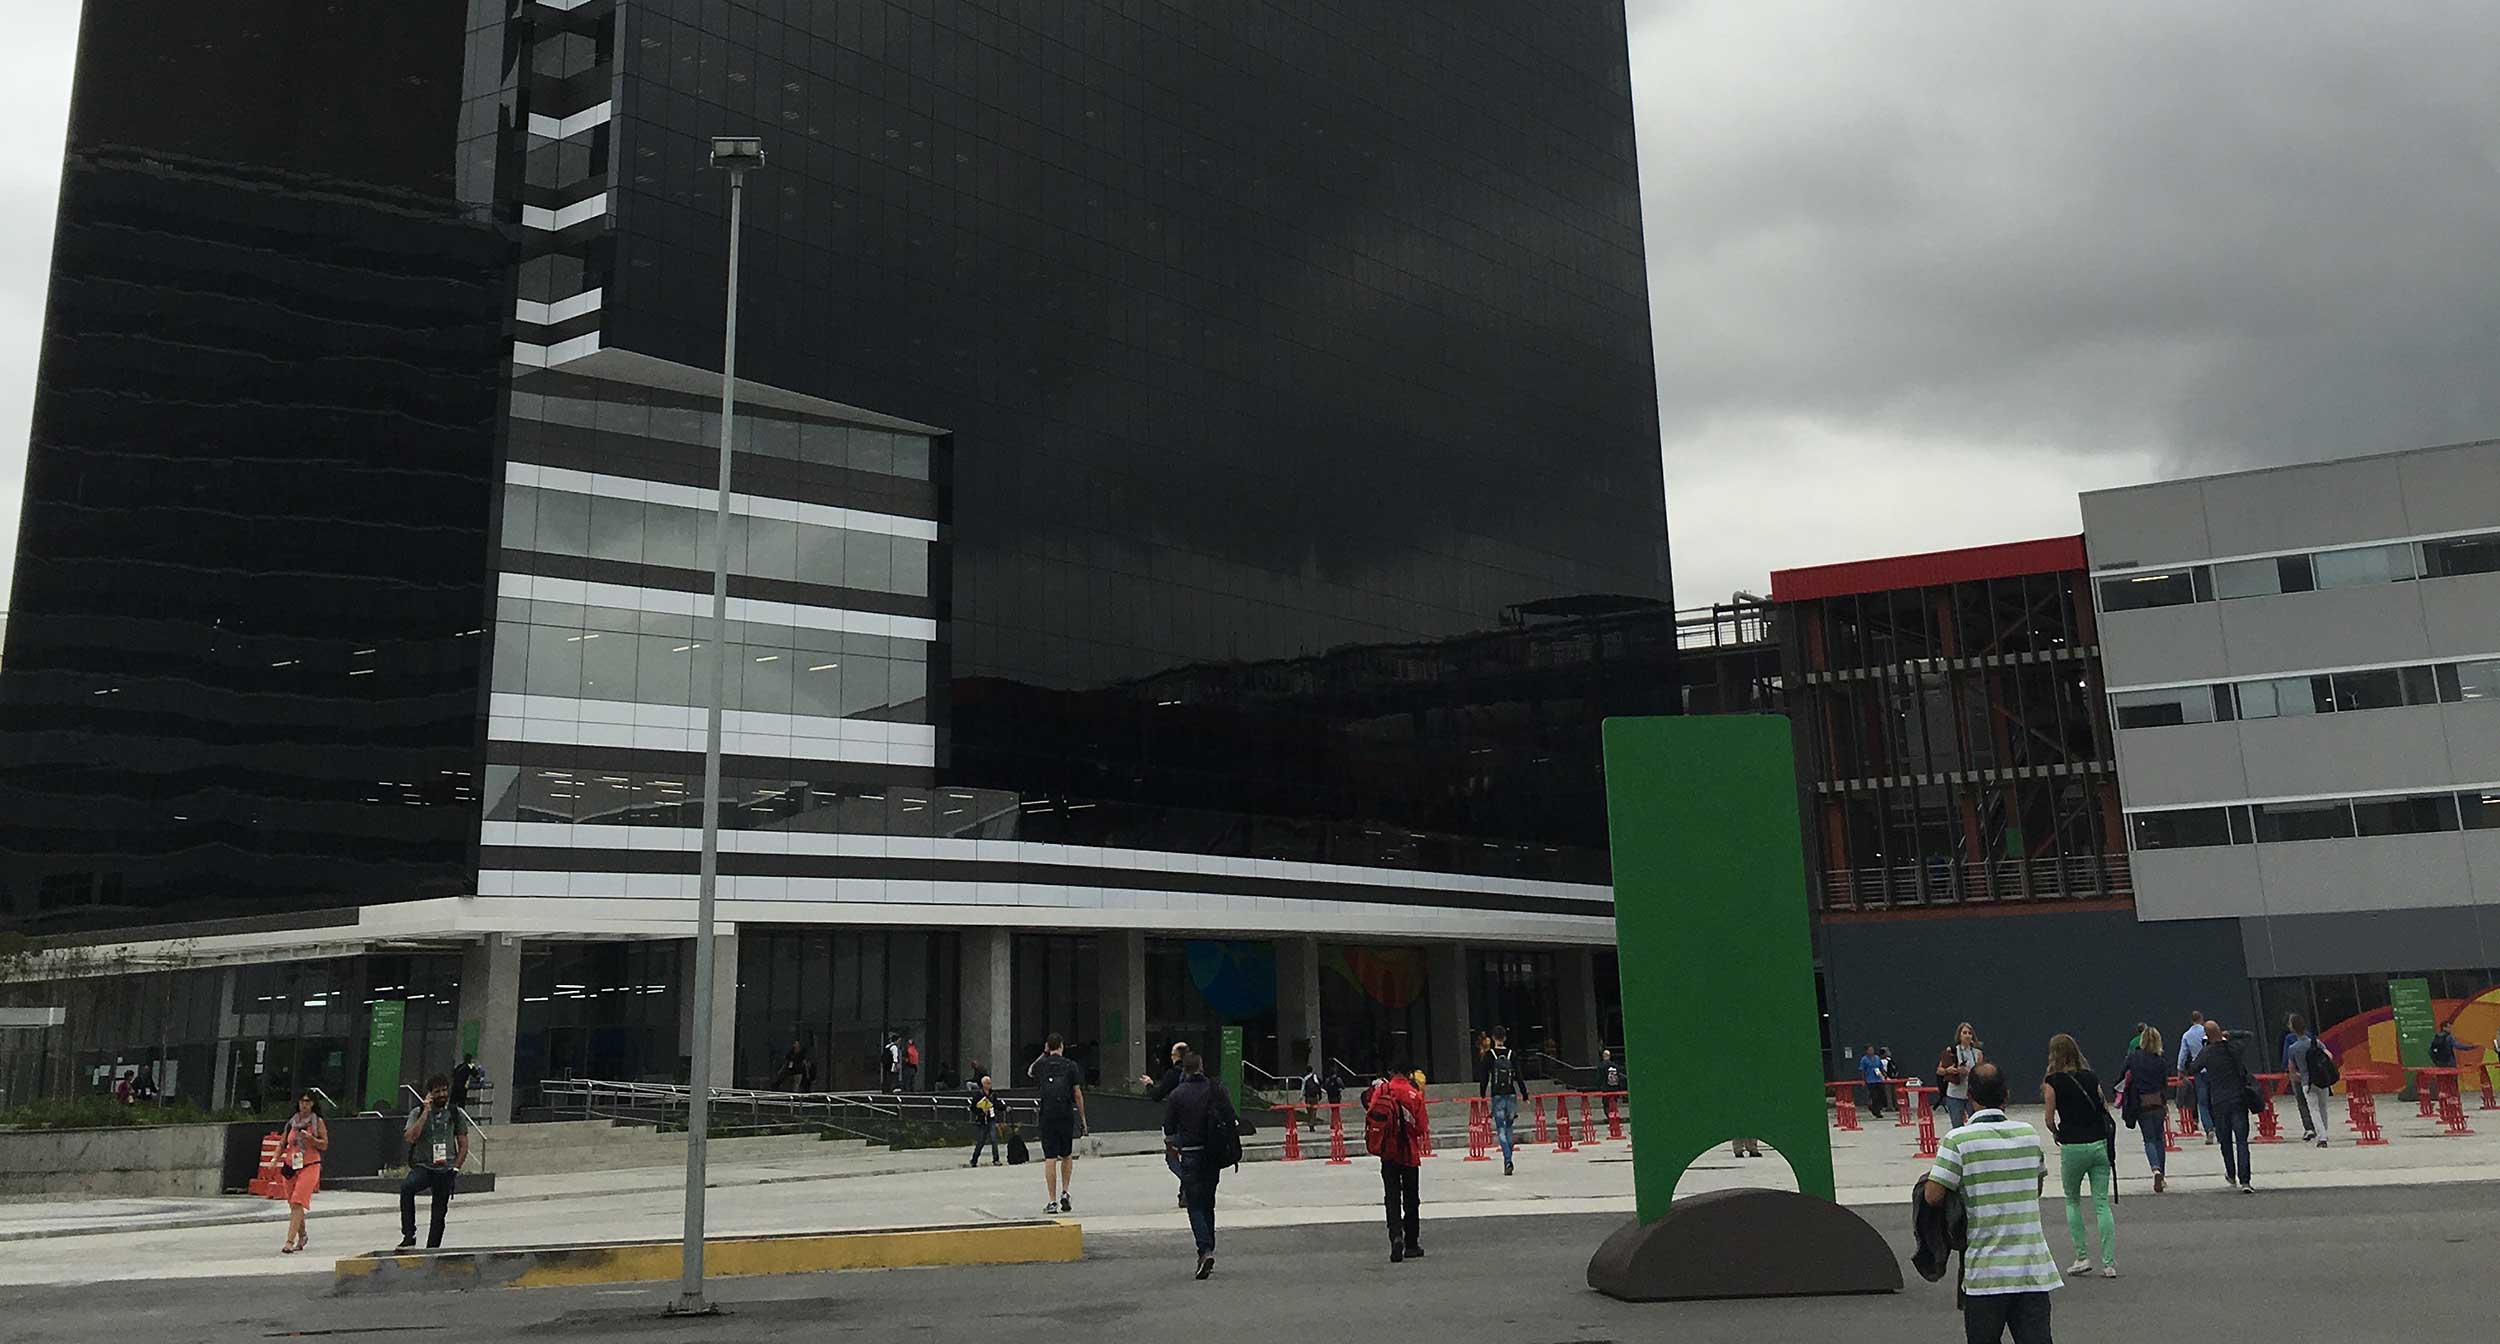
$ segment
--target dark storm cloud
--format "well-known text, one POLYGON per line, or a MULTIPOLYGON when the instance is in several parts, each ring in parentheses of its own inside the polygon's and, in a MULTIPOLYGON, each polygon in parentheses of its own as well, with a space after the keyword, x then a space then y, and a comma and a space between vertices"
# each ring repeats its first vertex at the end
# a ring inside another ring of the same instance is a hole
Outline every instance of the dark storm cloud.
MULTIPOLYGON (((1918 470, 1924 444, 2001 451, 2086 478, 2111 454, 2153 463, 2165 475, 2500 435, 2500 6, 2485 3, 2313 6, 2145 3, 1792 4, 1780 0, 1632 1, 1631 31, 1672 517, 1681 522, 1679 446, 1749 436, 1771 457, 1814 454, 1787 432, 1865 440, 1860 471, 1918 470)), ((1878 532, 1862 538, 1874 548, 1918 543, 1878 532)))

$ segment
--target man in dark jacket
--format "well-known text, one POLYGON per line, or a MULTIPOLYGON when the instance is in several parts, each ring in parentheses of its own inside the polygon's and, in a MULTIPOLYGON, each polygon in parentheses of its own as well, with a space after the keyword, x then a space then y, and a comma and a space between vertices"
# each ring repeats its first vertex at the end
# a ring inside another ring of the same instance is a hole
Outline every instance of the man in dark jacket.
MULTIPOLYGON (((1164 1102, 1178 1089, 1185 1079, 1183 1064, 1185 1059, 1191 1052, 1186 1041, 1176 1041, 1171 1048, 1169 1069, 1159 1083, 1150 1075, 1140 1075, 1140 1083, 1145 1086, 1147 1100, 1154 1102, 1164 1102)), ((1178 1181, 1182 1176, 1180 1164, 1167 1153, 1167 1166, 1178 1181)), ((1188 1192, 1184 1181, 1178 1197, 1178 1207, 1186 1208, 1188 1204, 1188 1192)))
POLYGON ((2260 1098, 2254 1072, 2249 1063, 2249 1043, 2245 1038, 2232 1036, 2216 1019, 2207 1018, 2205 1046, 2190 1065, 2190 1074, 2203 1085, 2223 1157, 2227 1184, 2236 1184, 2243 1193, 2251 1193, 2249 1135, 2250 1117, 2260 1098))
POLYGON ((1182 1079, 1165 1100, 1164 1130, 1167 1161, 1179 1174, 1197 1254, 1195 1279, 1206 1280, 1214 1270, 1215 1228, 1214 1200, 1224 1158, 1231 1155, 1231 1144, 1238 1141, 1237 1113, 1225 1091, 1206 1077, 1203 1058, 1193 1052, 1185 1055, 1181 1063, 1182 1079))

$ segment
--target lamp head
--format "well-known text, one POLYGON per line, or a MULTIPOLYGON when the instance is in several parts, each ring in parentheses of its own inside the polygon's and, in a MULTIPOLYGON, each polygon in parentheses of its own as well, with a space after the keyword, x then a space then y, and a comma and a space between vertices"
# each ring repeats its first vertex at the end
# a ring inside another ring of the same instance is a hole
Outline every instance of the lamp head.
POLYGON ((710 163, 713 168, 727 168, 734 171, 764 167, 765 155, 761 139, 757 137, 714 137, 711 141, 710 163))

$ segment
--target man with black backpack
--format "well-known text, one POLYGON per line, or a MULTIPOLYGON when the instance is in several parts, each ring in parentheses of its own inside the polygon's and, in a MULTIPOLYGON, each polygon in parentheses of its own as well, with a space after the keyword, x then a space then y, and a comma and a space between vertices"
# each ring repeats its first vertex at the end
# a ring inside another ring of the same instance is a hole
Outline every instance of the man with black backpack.
POLYGON ((1055 1032, 1046 1037, 1045 1052, 1027 1071, 1039 1091, 1039 1127, 1047 1196, 1044 1213, 1072 1213, 1072 1181, 1074 1144, 1085 1118, 1080 1066, 1066 1058, 1064 1036, 1055 1032))
POLYGON ((2330 1090, 2340 1079, 2340 1068, 2325 1045, 2308 1031, 2303 1015, 2294 1013, 2288 1019, 2289 1037, 2285 1049, 2284 1068, 2306 1124, 2303 1140, 2324 1149, 2329 1143, 2331 1123, 2330 1090))
POLYGON ((1515 1125, 1518 1103, 1528 1095, 1525 1079, 1509 1046, 1507 1027, 1496 1027, 1492 1034, 1492 1044, 1485 1057, 1483 1076, 1480 1080, 1480 1095, 1488 1099, 1491 1125, 1502 1155, 1503 1175, 1514 1175, 1515 1125))
POLYGON ((1380 1159, 1392 1264, 1424 1256, 1419 1241, 1420 1169, 1427 1123, 1423 1095, 1401 1063, 1364 1095, 1366 1151, 1380 1159))
POLYGON ((1164 1129, 1168 1162, 1179 1171, 1197 1256, 1195 1278, 1203 1281, 1213 1273, 1215 1259, 1215 1195, 1222 1171, 1238 1165, 1241 1153, 1237 1112, 1226 1090, 1206 1077, 1203 1057, 1191 1051, 1182 1058, 1182 1082, 1167 1096, 1164 1129))

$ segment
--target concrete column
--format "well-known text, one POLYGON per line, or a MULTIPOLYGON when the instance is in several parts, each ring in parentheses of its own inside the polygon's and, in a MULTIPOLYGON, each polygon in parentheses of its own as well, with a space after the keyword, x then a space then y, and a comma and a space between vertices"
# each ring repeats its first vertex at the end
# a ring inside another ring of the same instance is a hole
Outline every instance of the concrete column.
POLYGON ((1585 945, 1560 949, 1556 955, 1559 983, 1560 1053, 1574 1064, 1594 1064, 1602 1046, 1593 949, 1585 945))
POLYGON ((460 985, 462 1022, 475 1021, 479 1024, 478 1061, 491 1085, 485 1113, 475 1116, 482 1123, 508 1122, 521 1099, 514 1073, 521 989, 522 940, 512 935, 489 933, 481 943, 464 950, 460 985))
POLYGON ((1459 1082, 1471 1078, 1473 1061, 1470 1033, 1469 955, 1465 944, 1452 942, 1427 945, 1427 981, 1432 1036, 1431 1061, 1424 1066, 1434 1082, 1459 1082))
POLYGON ((1277 975, 1279 1058, 1275 1066, 1287 1078, 1315 1068, 1323 1056, 1319 970, 1316 938, 1279 938, 1277 946, 1277 975), (1297 1052, 1296 1041, 1305 1042, 1304 1048, 1297 1052))
MULTIPOLYGON (((734 926, 716 924, 714 933, 715 969, 710 1038, 713 1086, 728 1088, 749 1086, 757 1080, 745 1076, 737 1052, 737 1017, 740 943, 734 926)), ((692 948, 690 939, 687 965, 691 984, 692 948)))
POLYGON ((211 1108, 222 1113, 233 1105, 232 1084, 234 1054, 241 1025, 235 1010, 239 971, 230 964, 219 971, 218 1041, 215 1054, 214 1075, 211 1085, 211 1108))
POLYGON ((1096 941, 1100 1010, 1099 1039, 1102 1043, 1101 1073, 1106 1086, 1115 1087, 1124 1082, 1133 1089, 1137 1077, 1149 1072, 1144 1029, 1146 1016, 1143 930, 1114 930, 1098 934, 1096 941))
POLYGON ((968 929, 963 936, 961 963, 961 1058, 988 1071, 1002 1089, 1023 1084, 1019 1062, 1013 1059, 1012 988, 1012 940, 1010 931, 1002 928, 968 929))

